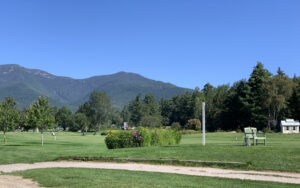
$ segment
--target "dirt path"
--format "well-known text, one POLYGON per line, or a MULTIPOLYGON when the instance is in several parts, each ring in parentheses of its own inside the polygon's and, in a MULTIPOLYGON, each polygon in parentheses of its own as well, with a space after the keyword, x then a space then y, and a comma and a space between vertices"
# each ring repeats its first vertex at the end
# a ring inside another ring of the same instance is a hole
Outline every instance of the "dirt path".
MULTIPOLYGON (((300 173, 281 172, 265 171, 249 171, 237 170, 223 169, 203 167, 190 167, 178 166, 156 165, 145 164, 135 163, 117 163, 95 162, 79 162, 61 161, 59 162, 43 162, 31 164, 16 164, 0 165, 0 172, 11 172, 28 170, 32 169, 51 168, 85 168, 108 169, 113 169, 124 170, 137 171, 154 172, 171 173, 188 175, 201 176, 216 177, 236 179, 256 180, 261 181, 266 181, 286 183, 300 184, 300 173)), ((0 183, 2 180, 6 176, 0 176, 0 183)), ((15 184, 17 181, 14 181, 15 184)))

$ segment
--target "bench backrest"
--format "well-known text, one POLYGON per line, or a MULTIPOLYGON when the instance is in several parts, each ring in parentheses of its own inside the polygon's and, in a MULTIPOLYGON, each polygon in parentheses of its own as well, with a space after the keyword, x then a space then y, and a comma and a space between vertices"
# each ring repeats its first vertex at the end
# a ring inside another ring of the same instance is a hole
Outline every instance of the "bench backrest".
POLYGON ((253 138, 257 136, 257 129, 254 127, 245 127, 244 129, 245 137, 249 138, 253 138))

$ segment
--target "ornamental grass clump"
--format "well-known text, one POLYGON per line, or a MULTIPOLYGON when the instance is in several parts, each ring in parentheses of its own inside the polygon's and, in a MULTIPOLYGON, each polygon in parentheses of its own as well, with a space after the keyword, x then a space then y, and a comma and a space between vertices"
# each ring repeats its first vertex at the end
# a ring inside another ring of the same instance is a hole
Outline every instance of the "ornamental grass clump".
POLYGON ((150 130, 147 128, 140 127, 136 130, 130 131, 126 130, 110 131, 105 139, 105 142, 108 149, 124 148, 133 147, 138 147, 157 146, 168 145, 179 144, 181 139, 181 135, 178 131, 174 130, 158 129, 154 129, 150 130))

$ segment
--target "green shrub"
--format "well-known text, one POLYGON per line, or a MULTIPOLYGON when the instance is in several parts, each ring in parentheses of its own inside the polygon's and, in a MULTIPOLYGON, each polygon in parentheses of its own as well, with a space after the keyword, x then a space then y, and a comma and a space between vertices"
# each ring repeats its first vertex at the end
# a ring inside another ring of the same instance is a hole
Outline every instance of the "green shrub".
POLYGON ((173 122, 171 126, 172 129, 176 130, 180 130, 181 128, 181 127, 180 123, 176 122, 173 122))
POLYGON ((175 131, 173 130, 172 132, 173 136, 175 139, 175 143, 178 144, 180 143, 182 136, 180 132, 179 131, 175 131))
POLYGON ((113 131, 108 132, 106 139, 105 137, 105 142, 107 146, 108 149, 125 148, 132 147, 136 147, 157 146, 168 145, 179 144, 181 139, 181 133, 175 130, 169 129, 170 130, 164 129, 154 129, 150 130, 147 128, 140 127, 136 130, 130 131, 123 130, 113 131))
POLYGON ((140 127, 136 130, 138 131, 134 131, 133 135, 134 135, 135 139, 136 137, 135 135, 137 135, 137 136, 139 139, 140 144, 139 146, 141 147, 150 146, 151 139, 151 135, 150 134, 149 129, 141 127, 140 127), (134 133, 138 133, 136 134, 134 133))
POLYGON ((121 147, 117 144, 119 144, 119 136, 118 132, 114 131, 109 131, 111 132, 108 132, 106 139, 105 137, 105 142, 108 149, 113 149, 121 147))
POLYGON ((202 129, 201 128, 201 123, 199 119, 191 119, 187 121, 189 122, 185 125, 185 129, 198 130, 202 129))
POLYGON ((164 138, 165 140, 164 135, 162 129, 156 129, 152 131, 151 134, 151 146, 156 146, 167 145, 164 142, 164 138))
POLYGON ((180 133, 183 134, 198 134, 199 132, 200 131, 190 130, 181 130, 180 133))
POLYGON ((162 121, 161 117, 153 116, 144 116, 141 120, 140 125, 144 127, 154 128, 158 128, 162 126, 162 121))
POLYGON ((276 131, 268 129, 269 128, 264 128, 263 131, 265 133, 276 133, 276 131))

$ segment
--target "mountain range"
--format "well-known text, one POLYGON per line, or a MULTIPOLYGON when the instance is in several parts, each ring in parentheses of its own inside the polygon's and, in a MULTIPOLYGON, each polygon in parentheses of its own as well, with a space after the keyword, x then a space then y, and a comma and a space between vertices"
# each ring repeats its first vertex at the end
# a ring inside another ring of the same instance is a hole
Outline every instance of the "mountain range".
POLYGON ((0 65, 0 100, 3 100, 7 96, 12 96, 18 103, 18 108, 20 109, 27 108, 39 96, 43 95, 49 98, 51 105, 62 106, 67 106, 73 110, 76 110, 78 106, 88 100, 90 93, 94 91, 98 91, 105 92, 111 98, 111 102, 114 107, 120 108, 125 105, 139 94, 144 95, 150 93, 158 100, 163 97, 168 98, 191 90, 190 89, 178 87, 172 84, 146 78, 138 74, 125 72, 119 72, 111 75, 95 76, 84 79, 74 79, 69 77, 57 76, 54 75, 42 70, 25 68, 19 65, 13 64, 7 64, 3 65, 0 65))

